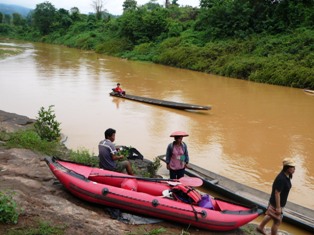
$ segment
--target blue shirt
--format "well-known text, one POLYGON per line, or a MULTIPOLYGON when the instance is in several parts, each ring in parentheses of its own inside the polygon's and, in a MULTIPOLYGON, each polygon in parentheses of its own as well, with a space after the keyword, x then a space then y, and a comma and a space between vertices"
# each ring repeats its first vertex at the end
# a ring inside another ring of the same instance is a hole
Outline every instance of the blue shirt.
POLYGON ((107 139, 100 141, 100 142, 98 146, 99 152, 99 167, 103 169, 114 171, 116 168, 116 163, 112 158, 112 156, 116 155, 117 151, 114 144, 108 139, 107 139))

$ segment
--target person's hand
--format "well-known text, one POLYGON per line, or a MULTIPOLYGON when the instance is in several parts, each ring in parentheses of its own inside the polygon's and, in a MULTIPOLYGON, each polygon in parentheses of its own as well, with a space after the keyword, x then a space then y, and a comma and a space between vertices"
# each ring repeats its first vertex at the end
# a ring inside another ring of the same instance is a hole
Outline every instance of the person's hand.
POLYGON ((167 164, 167 169, 170 170, 169 164, 167 164))
POLYGON ((120 160, 124 158, 124 156, 122 155, 117 155, 116 158, 116 160, 120 160))
POLYGON ((278 208, 276 208, 276 214, 281 214, 282 212, 282 208, 280 207, 278 208))
POLYGON ((190 167, 187 162, 185 165, 185 168, 190 169, 190 167))

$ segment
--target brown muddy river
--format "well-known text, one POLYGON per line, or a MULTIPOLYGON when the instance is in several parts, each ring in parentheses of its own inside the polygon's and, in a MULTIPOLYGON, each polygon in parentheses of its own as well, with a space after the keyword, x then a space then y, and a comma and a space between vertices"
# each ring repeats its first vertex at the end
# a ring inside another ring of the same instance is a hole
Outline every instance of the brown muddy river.
MULTIPOLYGON (((35 119, 40 108, 53 105, 58 120, 61 124, 62 132, 69 137, 65 145, 75 150, 84 148, 97 155, 98 151, 98 142, 104 137, 103 132, 110 127, 117 130, 116 143, 135 147, 147 158, 152 160, 157 156, 165 153, 167 145, 173 140, 169 136, 172 131, 181 130, 190 133, 184 140, 188 146, 191 162, 214 172, 269 193, 273 179, 281 169, 282 158, 293 157, 297 163, 296 171, 293 178, 293 187, 288 200, 314 209, 314 124, 314 96, 297 89, 261 84, 174 68, 142 62, 134 62, 96 54, 91 52, 52 45, 23 43, 10 43, 6 45, 19 45, 26 48, 25 53, 0 61, 0 110, 21 114, 35 119), (183 111, 151 105, 110 97, 109 93, 118 81, 128 94, 172 101, 213 106, 211 111, 183 111)), ((163 174, 168 174, 164 167, 159 171, 163 174)))

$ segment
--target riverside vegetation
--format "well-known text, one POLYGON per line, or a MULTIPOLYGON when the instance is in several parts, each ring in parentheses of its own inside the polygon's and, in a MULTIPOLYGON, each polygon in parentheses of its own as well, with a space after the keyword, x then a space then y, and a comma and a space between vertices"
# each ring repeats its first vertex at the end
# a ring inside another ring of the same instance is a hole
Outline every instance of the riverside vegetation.
POLYGON ((123 13, 120 17, 112 15, 103 9, 103 1, 93 1, 95 12, 87 15, 81 13, 77 7, 73 7, 70 11, 63 9, 57 9, 49 2, 40 3, 25 19, 17 13, 10 15, 0 14, 0 36, 4 37, 64 45, 134 60, 142 60, 182 68, 258 82, 298 88, 314 89, 314 0, 291 1, 287 0, 200 0, 200 7, 178 6, 177 0, 165 1, 165 7, 152 0, 140 7, 135 0, 125 0, 123 4, 123 13))

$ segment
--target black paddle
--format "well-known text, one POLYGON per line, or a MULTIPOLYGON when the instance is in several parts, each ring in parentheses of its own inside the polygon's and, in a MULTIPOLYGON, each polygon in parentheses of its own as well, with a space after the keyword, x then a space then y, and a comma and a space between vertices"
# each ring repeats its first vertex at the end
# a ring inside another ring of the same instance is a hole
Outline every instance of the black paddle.
POLYGON ((146 181, 155 182, 166 182, 171 185, 181 184, 190 186, 195 187, 201 186, 203 183, 204 182, 200 179, 196 177, 183 177, 179 179, 172 179, 154 178, 139 177, 131 176, 120 176, 114 175, 98 174, 93 175, 96 176, 100 176, 105 177, 118 178, 133 179, 146 181))

